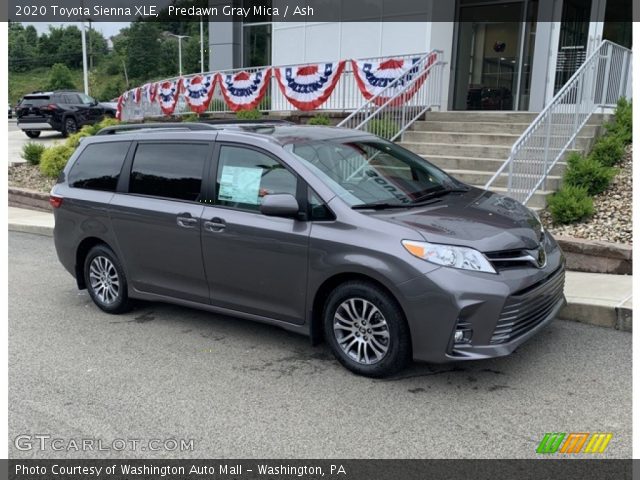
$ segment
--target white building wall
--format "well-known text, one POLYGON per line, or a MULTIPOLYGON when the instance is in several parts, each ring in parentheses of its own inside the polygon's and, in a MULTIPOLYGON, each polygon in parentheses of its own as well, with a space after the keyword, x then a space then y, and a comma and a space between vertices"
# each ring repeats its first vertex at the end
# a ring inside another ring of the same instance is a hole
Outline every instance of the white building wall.
POLYGON ((274 65, 283 65, 344 59, 399 55, 426 52, 429 48, 429 34, 432 24, 425 22, 378 22, 353 22, 345 23, 333 22, 319 23, 305 22, 301 23, 283 22, 274 22, 272 30, 272 61, 274 65))

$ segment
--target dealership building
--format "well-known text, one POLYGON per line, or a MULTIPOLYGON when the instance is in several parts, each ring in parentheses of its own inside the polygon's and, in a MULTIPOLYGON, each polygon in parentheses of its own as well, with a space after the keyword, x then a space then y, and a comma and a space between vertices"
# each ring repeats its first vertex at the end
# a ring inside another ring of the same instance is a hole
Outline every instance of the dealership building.
MULTIPOLYGON (((450 110, 478 110, 486 108, 502 110, 540 111, 604 38, 631 49, 632 41, 631 0, 427 0, 403 3, 416 4, 414 13, 409 6, 403 19, 386 13, 383 0, 368 1, 367 15, 371 17, 357 22, 272 22, 268 21, 236 22, 210 22, 209 27, 210 69, 216 70, 267 65, 295 65, 319 62, 377 57, 389 57, 427 52, 435 49, 443 51, 442 58, 447 64, 443 78, 441 105, 450 110), (433 18, 439 21, 399 21, 407 18, 433 18), (491 102, 479 101, 484 92, 490 92, 491 102)), ((348 0, 328 0, 338 10, 348 8, 348 0)), ((278 0, 272 0, 272 5, 277 6, 278 0)))

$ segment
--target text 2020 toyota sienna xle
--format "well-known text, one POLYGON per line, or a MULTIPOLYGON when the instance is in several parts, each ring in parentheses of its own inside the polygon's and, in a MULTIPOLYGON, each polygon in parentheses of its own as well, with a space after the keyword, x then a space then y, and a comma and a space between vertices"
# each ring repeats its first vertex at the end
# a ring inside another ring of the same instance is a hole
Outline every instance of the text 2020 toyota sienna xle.
POLYGON ((271 124, 213 125, 186 124, 157 127, 112 127, 81 143, 50 194, 55 216, 55 244, 60 261, 76 279, 79 288, 87 288, 95 304, 107 313, 124 313, 134 299, 165 301, 272 324, 328 342, 337 359, 350 370, 368 376, 390 375, 412 360, 433 362, 476 359, 507 355, 550 322, 563 305, 564 261, 560 248, 532 211, 512 199, 460 183, 419 156, 368 133, 334 128, 271 124))

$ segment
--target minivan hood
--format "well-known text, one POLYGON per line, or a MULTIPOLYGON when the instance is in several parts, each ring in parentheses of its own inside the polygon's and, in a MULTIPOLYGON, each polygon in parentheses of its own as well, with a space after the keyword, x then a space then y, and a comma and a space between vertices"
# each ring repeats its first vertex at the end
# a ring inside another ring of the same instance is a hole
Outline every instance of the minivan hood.
POLYGON ((468 192, 453 192, 435 199, 426 206, 407 209, 382 210, 371 214, 377 218, 417 230, 428 242, 466 246, 471 247, 483 252, 522 249, 533 249, 539 247, 542 227, 535 215, 520 203, 508 197, 472 187, 468 192))

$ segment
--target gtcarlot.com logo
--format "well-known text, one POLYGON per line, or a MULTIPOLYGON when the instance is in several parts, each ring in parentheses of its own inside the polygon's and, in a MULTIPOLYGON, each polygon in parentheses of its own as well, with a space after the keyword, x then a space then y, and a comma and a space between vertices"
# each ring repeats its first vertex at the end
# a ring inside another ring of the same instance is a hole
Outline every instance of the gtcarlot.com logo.
POLYGON ((166 439, 130 439, 119 438, 109 441, 97 438, 65 438, 55 437, 49 434, 23 434, 14 438, 14 445, 17 450, 24 451, 38 450, 45 451, 65 451, 69 452, 104 451, 147 451, 151 452, 158 451, 194 451, 194 440, 170 438, 166 439))
POLYGON ((536 452, 540 454, 552 454, 556 453, 567 454, 590 453, 592 454, 599 453, 604 453, 613 436, 613 433, 597 433, 573 432, 571 433, 546 433, 539 445, 536 452))

